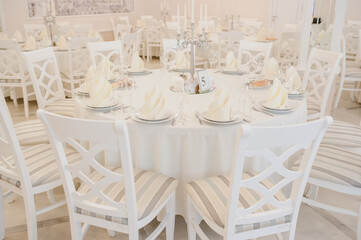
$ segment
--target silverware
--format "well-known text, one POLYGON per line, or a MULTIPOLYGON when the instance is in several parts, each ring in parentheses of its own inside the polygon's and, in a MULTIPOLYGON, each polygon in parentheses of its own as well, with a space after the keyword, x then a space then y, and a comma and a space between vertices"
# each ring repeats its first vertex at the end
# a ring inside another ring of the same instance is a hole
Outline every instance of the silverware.
POLYGON ((265 111, 263 111, 260 109, 254 106, 253 109, 255 111, 263 113, 269 116, 272 116, 273 118, 274 115, 265 111))
POLYGON ((195 113, 195 117, 198 118, 200 125, 203 125, 203 123, 200 118, 199 113, 199 111, 196 111, 195 113))

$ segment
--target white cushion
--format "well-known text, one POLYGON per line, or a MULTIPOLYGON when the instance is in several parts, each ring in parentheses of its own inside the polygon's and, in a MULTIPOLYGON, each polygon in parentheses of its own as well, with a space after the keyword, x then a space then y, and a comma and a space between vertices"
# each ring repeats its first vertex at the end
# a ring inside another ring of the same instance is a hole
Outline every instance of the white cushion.
POLYGON ((322 141, 322 144, 326 144, 331 145, 342 147, 357 148, 361 148, 361 127, 357 126, 357 125, 346 122, 338 121, 334 121, 332 125, 330 126, 326 132, 322 141))
POLYGON ((64 99, 66 100, 61 100, 54 103, 50 104, 45 107, 45 110, 61 115, 64 115, 70 117, 74 117, 75 115, 75 104, 74 99, 64 99))
POLYGON ((32 145, 47 143, 49 143, 48 136, 46 131, 41 121, 37 119, 33 120, 30 120, 19 123, 14 125, 14 129, 17 137, 21 146, 32 145))

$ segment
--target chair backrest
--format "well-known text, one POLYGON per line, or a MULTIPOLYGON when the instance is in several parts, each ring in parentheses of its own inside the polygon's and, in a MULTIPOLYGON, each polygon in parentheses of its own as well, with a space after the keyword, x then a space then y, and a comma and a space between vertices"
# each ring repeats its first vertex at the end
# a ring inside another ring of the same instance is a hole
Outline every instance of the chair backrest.
POLYGON ((238 60, 238 64, 241 65, 245 66, 250 67, 253 63, 258 65, 258 67, 262 69, 262 73, 264 73, 265 62, 266 63, 267 63, 270 57, 271 52, 272 48, 272 43, 251 42, 249 41, 241 41, 239 45, 238 60))
POLYGON ((347 61, 357 61, 357 57, 359 49, 359 38, 357 37, 359 33, 359 27, 356 25, 346 25, 343 29, 344 36, 346 41, 346 51, 347 61))
POLYGON ((38 107, 41 109, 45 108, 48 105, 57 101, 65 99, 65 96, 59 69, 55 55, 53 50, 50 46, 42 49, 23 53, 24 58, 26 65, 28 71, 33 85, 36 96, 38 107))
POLYGON ((239 32, 221 32, 219 33, 218 34, 218 55, 217 53, 219 67, 223 64, 225 63, 225 58, 228 52, 232 51, 236 57, 239 51, 239 44, 240 42, 243 38, 243 33, 239 32))
POLYGON ((24 81, 25 80, 24 71, 23 61, 20 54, 21 54, 19 45, 17 43, 15 39, 10 39, 8 40, 0 40, 0 79, 2 80, 7 79, 5 80, 15 79, 13 80, 18 80, 20 79, 24 81))
POLYGON ((145 37, 147 44, 153 45, 156 44, 161 44, 162 39, 164 34, 163 33, 162 28, 158 27, 154 27, 150 28, 147 28, 144 30, 146 35, 145 37))
MULTIPOLYGON (((68 214, 75 214, 76 209, 80 208, 82 210, 106 216, 110 219, 128 218, 128 225, 136 224, 137 219, 137 210, 133 168, 130 144, 127 126, 125 121, 97 121, 77 119, 65 117, 40 110, 37 112, 38 118, 42 120, 50 137, 50 141, 55 153, 57 161, 63 180, 67 201, 69 208, 73 210, 68 214), (103 154, 108 151, 115 152, 121 161, 122 171, 114 171, 102 165, 95 157, 99 154, 103 154), (78 163, 69 163, 64 150, 64 145, 71 147, 83 157, 78 163), (125 194, 114 200, 108 196, 112 193, 106 192, 106 188, 114 185, 125 186, 125 194), (73 178, 86 185, 87 191, 80 192, 74 187, 73 178), (94 174, 99 174, 97 180, 89 178, 88 171, 92 170, 94 174), (90 147, 86 148, 78 142, 88 142, 90 147), (100 199, 92 204, 91 201, 95 197, 100 199)), ((84 222, 86 222, 86 216, 84 216, 84 222)))
POLYGON ((262 26, 262 22, 256 21, 246 21, 243 26, 244 28, 244 32, 245 36, 256 36, 259 32, 262 26))
POLYGON ((144 20, 153 20, 154 19, 153 15, 143 15, 139 17, 141 18, 139 19, 144 20))
POLYGON ((307 98, 308 102, 312 103, 319 107, 320 111, 319 113, 312 117, 309 116, 309 120, 319 118, 320 116, 324 116, 327 104, 329 94, 339 67, 340 62, 343 56, 343 53, 334 52, 313 48, 310 53, 308 61, 306 65, 306 70, 303 77, 302 84, 302 89, 307 89, 307 98))
POLYGON ((129 25, 122 24, 118 24, 115 26, 114 35, 115 40, 122 40, 123 36, 128 33, 128 34, 131 33, 131 26, 129 25))
POLYGON ((298 60, 299 50, 299 45, 300 33, 295 31, 284 31, 286 32, 282 32, 281 37, 279 49, 279 62, 282 63, 290 63, 294 65, 296 65, 298 60))
POLYGON ((95 37, 83 37, 81 38, 69 38, 68 41, 68 55, 69 73, 71 77, 76 78, 81 77, 85 77, 87 71, 89 67, 92 63, 87 47, 87 43, 90 42, 99 42, 100 40, 99 38, 95 37))
POLYGON ((90 23, 85 23, 87 24, 74 24, 73 28, 75 33, 77 37, 86 37, 89 31, 93 31, 94 29, 94 24, 90 23))
POLYGON ((3 177, 0 177, 0 185, 8 188, 14 191, 12 186, 14 186, 20 190, 16 192, 21 194, 20 189, 26 190, 31 188, 31 182, 29 172, 27 168, 27 165, 24 159, 21 148, 14 129, 10 113, 3 95, 2 91, 0 91, 0 175, 3 177), (14 161, 9 161, 7 157, 11 156, 12 155, 14 161))
MULTIPOLYGON (((161 52, 162 52, 161 57, 161 61, 163 65, 163 67, 168 69, 173 68, 175 68, 176 64, 176 58, 178 50, 177 52, 176 48, 177 44, 177 40, 175 39, 162 39, 162 43, 161 52)), ((182 51, 187 55, 190 55, 190 47, 187 48, 182 51)))
POLYGON ((130 25, 129 16, 120 16, 119 15, 117 24, 130 25))
POLYGON ((110 67, 112 72, 117 72, 120 68, 120 63, 122 62, 123 58, 123 53, 122 42, 118 40, 117 41, 101 42, 88 42, 88 48, 91 60, 93 65, 98 65, 105 57, 110 63, 110 67))
POLYGON ((235 147, 235 152, 233 161, 227 208, 226 232, 231 233, 230 239, 235 232, 235 225, 249 224, 250 225, 262 222, 274 220, 283 217, 290 216, 291 224, 296 225, 299 210, 303 194, 312 165, 319 146, 325 132, 332 121, 331 116, 326 118, 307 123, 295 125, 276 127, 252 127, 248 125, 242 125, 239 137, 235 147), (246 171, 245 166, 248 160, 256 158, 269 163, 264 165, 264 169, 251 173, 246 171), (244 201, 239 199, 240 193, 246 190, 251 194, 261 197, 258 201, 244 201), (301 157, 300 167, 296 170, 292 170, 287 166, 290 161, 294 161, 295 157, 301 157), (282 194, 287 187, 291 187, 290 194, 282 194), (268 185, 267 181, 273 182, 275 185, 268 185))
POLYGON ((169 39, 175 38, 174 39, 177 37, 177 29, 178 23, 176 22, 166 22, 166 37, 169 39))
POLYGON ((27 39, 30 36, 35 36, 33 37, 37 40, 40 40, 40 36, 42 32, 45 28, 46 31, 46 28, 44 24, 24 24, 25 35, 27 39))
POLYGON ((72 27, 70 23, 71 22, 57 22, 56 26, 57 28, 57 32, 58 36, 62 35, 66 36, 69 31, 72 27))
POLYGON ((123 55, 123 59, 125 63, 126 64, 130 65, 132 55, 138 53, 139 53, 140 47, 140 42, 142 30, 141 32, 140 30, 134 33, 124 34, 122 41, 123 55))

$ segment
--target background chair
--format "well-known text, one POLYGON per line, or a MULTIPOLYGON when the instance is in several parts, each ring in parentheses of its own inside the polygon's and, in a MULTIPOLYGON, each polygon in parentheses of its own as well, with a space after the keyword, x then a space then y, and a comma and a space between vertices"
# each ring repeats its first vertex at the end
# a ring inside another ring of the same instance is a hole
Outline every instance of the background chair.
POLYGON ((225 59, 228 52, 232 51, 236 57, 239 51, 239 44, 240 42, 243 38, 243 34, 240 32, 221 32, 217 34, 219 39, 218 42, 218 51, 217 56, 218 68, 219 68, 224 65, 225 65, 225 59))
POLYGON ((137 32, 124 35, 122 41, 123 57, 123 61, 129 66, 130 66, 131 60, 132 55, 135 54, 139 53, 140 49, 140 45, 141 35, 142 31, 137 31, 137 32))
POLYGON ((57 157, 58 165, 62 175, 68 207, 72 235, 72 239, 82 239, 89 225, 96 226, 111 230, 130 234, 128 239, 139 239, 139 229, 150 223, 164 208, 165 215, 159 225, 150 235, 148 239, 155 239, 165 227, 167 239, 173 239, 174 235, 175 207, 175 189, 178 182, 173 178, 156 173, 133 168, 130 144, 126 123, 118 121, 95 121, 67 118, 40 110, 37 114, 43 121, 51 138, 51 142, 57 157), (105 167, 95 158, 97 154, 101 154, 107 151, 116 152, 116 156, 120 159, 122 168, 116 167, 110 169, 105 167), (82 155, 82 160, 75 164, 71 164, 68 157, 64 153, 63 144, 70 146, 82 155), (87 149, 78 143, 78 139, 89 142, 91 147, 87 149), (82 185, 76 190, 72 180, 78 178, 82 185), (90 174, 86 174, 90 169, 94 171, 90 174))
MULTIPOLYGON (((2 93, 0 91, 0 125, 1 129, 0 134, 0 151, 1 155, 0 162, 0 239, 5 239, 4 198, 14 193, 23 197, 24 201, 27 227, 28 235, 28 239, 37 240, 37 216, 52 210, 65 204, 65 200, 55 201, 52 190, 62 185, 60 173, 56 164, 55 157, 50 144, 39 144, 24 148, 21 148, 16 136, 8 109, 2 93), (41 209, 36 209, 35 195, 47 192, 51 204, 41 209), (8 191, 6 194, 3 191, 5 187, 8 191)), ((77 162, 79 155, 67 148, 65 151, 71 162, 77 162)))
POLYGON ((52 48, 48 47, 42 49, 24 53, 23 54, 27 69, 30 75, 36 96, 37 104, 40 109, 46 109, 53 112, 69 116, 74 116, 75 112, 73 99, 65 99, 65 95, 60 74, 59 69, 56 58, 54 52, 52 48))
POLYGON ((326 130, 332 122, 332 118, 328 118, 304 124, 279 127, 261 127, 253 128, 247 125, 241 125, 239 137, 235 147, 235 152, 230 176, 223 175, 202 180, 193 181, 186 185, 188 204, 188 240, 195 240, 197 234, 203 239, 207 239, 199 224, 201 220, 205 221, 209 227, 225 239, 252 239, 263 236, 288 232, 289 239, 294 239, 300 205, 311 167, 319 145, 326 130), (247 159, 256 157, 270 162, 259 172, 250 172, 245 169, 247 159), (302 163, 296 171, 287 167, 287 161, 302 153, 302 163), (285 191, 286 186, 291 187, 288 195, 285 191), (272 151, 275 147, 282 150, 276 152, 272 151))
POLYGON ((40 37, 41 33, 45 30, 46 32, 46 28, 44 24, 24 24, 24 29, 26 38, 28 38, 30 36, 35 36, 33 37, 37 40, 40 40, 40 37))
POLYGON ((145 36, 146 41, 147 53, 147 61, 149 64, 149 60, 152 59, 153 52, 152 49, 157 48, 160 50, 162 43, 162 38, 164 37, 162 29, 159 27, 155 27, 157 28, 148 28, 145 30, 146 38, 145 36))

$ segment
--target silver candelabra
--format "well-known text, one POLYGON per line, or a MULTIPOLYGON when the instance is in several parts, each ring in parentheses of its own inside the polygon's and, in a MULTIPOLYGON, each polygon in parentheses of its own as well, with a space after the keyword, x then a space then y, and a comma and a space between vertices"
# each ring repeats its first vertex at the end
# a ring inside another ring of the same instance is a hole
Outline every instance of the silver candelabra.
POLYGON ((47 11, 45 16, 42 18, 44 18, 44 22, 45 26, 48 26, 49 30, 50 37, 52 41, 52 42, 54 46, 54 27, 56 24, 56 18, 52 13, 51 11, 47 11))
POLYGON ((209 48, 208 39, 208 32, 204 32, 195 37, 195 23, 191 23, 191 29, 190 27, 191 32, 189 37, 188 31, 186 30, 182 33, 178 33, 177 36, 177 45, 176 47, 177 51, 181 51, 185 49, 190 45, 191 46, 190 63, 190 69, 191 79, 194 80, 195 70, 195 48, 196 46, 201 49, 207 49, 209 48))

